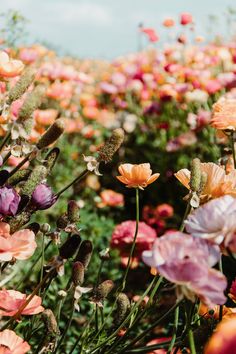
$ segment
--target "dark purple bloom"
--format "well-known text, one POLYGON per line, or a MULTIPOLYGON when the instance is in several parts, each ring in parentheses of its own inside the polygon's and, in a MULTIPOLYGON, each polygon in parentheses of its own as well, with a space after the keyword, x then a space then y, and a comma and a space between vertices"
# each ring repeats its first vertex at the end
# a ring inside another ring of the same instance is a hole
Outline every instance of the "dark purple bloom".
POLYGON ((42 210, 50 208, 56 201, 57 199, 56 195, 53 194, 51 187, 46 184, 42 183, 44 184, 39 184, 35 189, 32 195, 32 203, 37 209, 42 210))
POLYGON ((159 115, 161 112, 161 107, 160 103, 156 102, 152 102, 149 106, 145 108, 144 113, 146 115, 159 115))
POLYGON ((5 186, 0 188, 0 214, 3 216, 15 216, 17 212, 20 200, 21 199, 17 192, 12 187, 8 186, 5 186))

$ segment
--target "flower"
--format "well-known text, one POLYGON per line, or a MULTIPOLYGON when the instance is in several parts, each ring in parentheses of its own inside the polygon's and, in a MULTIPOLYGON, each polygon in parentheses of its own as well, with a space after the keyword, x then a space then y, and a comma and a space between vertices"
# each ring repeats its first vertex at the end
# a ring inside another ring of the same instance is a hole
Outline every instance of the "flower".
POLYGON ((51 187, 44 183, 42 183, 37 186, 33 192, 31 201, 34 206, 39 210, 44 210, 50 208, 57 200, 56 194, 55 196, 53 193, 51 187))
POLYGON ((182 13, 180 17, 180 21, 181 25, 185 26, 186 25, 191 24, 189 23, 193 23, 193 19, 191 14, 189 13, 182 13))
POLYGON ((221 130, 235 130, 236 128, 236 99, 221 97, 213 106, 213 110, 212 114, 211 125, 215 128, 221 130))
POLYGON ((164 203, 162 204, 161 204, 156 207, 156 211, 159 217, 162 218, 169 218, 173 216, 174 211, 173 207, 170 204, 164 203))
MULTIPOLYGON (((201 166, 201 172, 205 172, 207 175, 207 181, 201 193, 201 202, 206 201, 210 199, 217 198, 224 195, 228 194, 236 197, 236 170, 232 170, 228 175, 223 168, 211 162, 208 163, 201 163, 200 168, 201 166)), ((190 181, 190 171, 187 169, 182 169, 176 173, 175 172, 175 176, 186 188, 190 189, 189 183, 190 181)))
POLYGON ((23 354, 27 353, 30 349, 30 345, 20 337, 13 331, 11 330, 5 329, 4 331, 0 332, 0 354, 23 354))
POLYGON ((232 283, 230 288, 228 296, 232 299, 231 300, 235 302, 236 304, 236 278, 232 283))
POLYGON ((156 173, 152 175, 152 171, 149 163, 145 163, 137 165, 135 165, 127 163, 119 166, 118 170, 121 175, 122 176, 117 176, 117 179, 123 183, 126 184, 126 187, 131 188, 138 188, 143 189, 153 182, 158 178, 160 174, 156 173))
POLYGON ((177 284, 177 293, 180 297, 185 296, 190 300, 194 302, 196 294, 202 302, 210 306, 213 304, 224 304, 225 300, 224 291, 227 285, 227 281, 223 274, 210 267, 216 264, 220 257, 220 251, 218 246, 209 245, 206 241, 180 232, 169 233, 155 240, 151 251, 144 251, 142 255, 143 261, 149 266, 157 269, 160 274, 173 283, 177 284))
MULTIPOLYGON (((128 256, 130 251, 134 236, 135 232, 136 222, 131 220, 128 220, 116 226, 113 232, 111 242, 111 247, 120 250, 122 256, 128 256)), ((134 257, 140 257, 142 252, 145 250, 150 250, 156 238, 156 233, 154 229, 149 226, 144 222, 139 222, 137 238, 136 239, 136 245, 134 257)))
POLYGON ((175 24, 175 23, 174 19, 173 19, 169 17, 165 19, 164 19, 163 23, 162 23, 164 27, 165 27, 169 28, 174 26, 175 24))
POLYGON ((3 51, 0 51, 0 77, 7 78, 11 78, 17 76, 22 72, 24 68, 24 64, 19 60, 14 60, 10 59, 7 53, 3 51))
POLYGON ((159 39, 158 35, 157 35, 155 30, 152 28, 145 28, 141 27, 141 32, 147 35, 149 41, 152 42, 157 42, 159 39))
MULTIPOLYGON (((25 303, 30 295, 27 296, 27 295, 15 290, 7 290, 3 289, 5 290, 0 290, 0 301, 1 305, 0 312, 0 316, 7 316, 11 317, 15 315, 18 311, 25 303)), ((41 305, 42 300, 39 296, 35 295, 34 295, 30 302, 27 305, 22 311, 21 314, 24 315, 33 315, 41 313, 44 309, 41 305)))
POLYGON ((98 176, 100 176, 103 174, 100 174, 99 169, 99 163, 95 157, 91 156, 84 156, 84 161, 87 162, 87 170, 93 172, 98 176))
POLYGON ((234 353, 236 345, 236 338, 235 334, 236 322, 236 318, 234 317, 224 320, 218 324, 215 331, 206 346, 204 352, 204 354, 230 354, 234 353))
POLYGON ((212 200, 200 207, 190 214, 185 222, 187 232, 192 234, 192 236, 202 238, 217 244, 221 244, 224 239, 227 245, 230 241, 236 230, 236 199, 226 194, 225 196, 212 200))
POLYGON ((3 216, 15 216, 17 212, 19 204, 21 198, 17 192, 16 193, 15 189, 9 186, 5 186, 0 188, 0 214, 3 216))
POLYGON ((98 203, 98 207, 106 207, 104 206, 115 207, 120 206, 121 208, 124 204, 124 198, 123 194, 115 192, 115 191, 109 189, 105 189, 107 190, 104 190, 100 193, 101 201, 102 202, 98 203))

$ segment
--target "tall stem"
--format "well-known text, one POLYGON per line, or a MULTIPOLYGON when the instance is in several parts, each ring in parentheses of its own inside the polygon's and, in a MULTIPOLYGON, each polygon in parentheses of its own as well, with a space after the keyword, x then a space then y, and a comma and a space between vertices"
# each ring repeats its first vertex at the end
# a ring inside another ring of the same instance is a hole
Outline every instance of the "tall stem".
POLYGON ((173 334, 170 345, 168 349, 168 350, 167 354, 170 354, 172 351, 174 347, 176 339, 178 326, 179 316, 179 305, 175 310, 175 314, 174 325, 173 334))
POLYGON ((188 334, 190 348, 191 354, 196 354, 196 350, 195 345, 194 337, 192 329, 189 329, 188 334))
POLYGON ((73 305, 70 315, 69 319, 63 332, 60 339, 54 352, 52 353, 55 354, 56 354, 59 348, 63 342, 64 339, 71 324, 73 318, 75 307, 73 302, 73 305))
POLYGON ((90 172, 90 170, 89 172, 86 168, 84 171, 71 182, 55 195, 58 197, 68 189, 74 184, 78 182, 90 172))

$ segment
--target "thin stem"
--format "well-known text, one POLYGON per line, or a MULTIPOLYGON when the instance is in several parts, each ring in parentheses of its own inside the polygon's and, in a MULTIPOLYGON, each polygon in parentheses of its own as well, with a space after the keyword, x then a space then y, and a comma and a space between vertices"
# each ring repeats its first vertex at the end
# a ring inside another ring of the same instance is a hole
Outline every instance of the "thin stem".
POLYGON ((180 227, 179 230, 179 231, 183 232, 185 227, 185 223, 184 223, 186 218, 187 218, 188 215, 191 209, 190 201, 189 201, 186 207, 185 213, 180 227))
MULTIPOLYGON (((43 270, 44 264, 44 258, 45 246, 44 248, 45 244, 45 234, 43 233, 42 245, 41 260, 40 278, 40 282, 42 281, 43 277, 43 276, 44 268, 43 270)), ((40 288, 39 294, 40 296, 41 290, 40 288)))
POLYGON ((177 308, 176 306, 175 313, 174 326, 173 333, 170 345, 168 348, 168 350, 167 354, 170 354, 172 351, 174 347, 176 339, 178 327, 179 315, 179 305, 177 308))
POLYGON ((2 166, 6 163, 8 159, 11 155, 11 151, 9 151, 6 155, 3 160, 2 166))
POLYGON ((71 324, 73 318, 75 307, 73 302, 73 305, 70 315, 69 319, 66 325, 66 327, 63 332, 55 350, 53 353, 54 354, 56 354, 59 348, 63 342, 64 339, 71 324))
POLYGON ((231 147, 233 156, 234 168, 235 170, 236 168, 236 156, 234 144, 234 132, 232 131, 230 138, 232 139, 230 139, 231 141, 231 147))
POLYGON ((11 131, 9 131, 5 137, 3 139, 0 145, 0 152, 1 152, 3 148, 10 138, 11 134, 11 131))
POLYGON ((151 293, 147 303, 147 306, 151 305, 153 301, 153 299, 163 280, 163 277, 162 276, 158 276, 158 279, 156 285, 154 287, 152 292, 151 293))
POLYGON ((139 219, 139 190, 140 189, 136 188, 136 221, 135 232, 132 244, 131 249, 128 260, 128 262, 125 273, 123 279, 121 289, 122 292, 124 290, 126 285, 126 281, 130 267, 132 259, 132 258, 136 244, 136 241, 138 233, 139 219))
POLYGON ((8 178, 15 174, 29 159, 32 153, 31 151, 29 154, 25 156, 25 157, 13 170, 9 173, 9 177, 8 178))
POLYGON ((89 172, 86 168, 84 171, 71 182, 55 195, 58 197, 68 189, 74 184, 78 182, 90 172, 90 170, 89 172))
POLYGON ((196 354, 196 350, 195 345, 194 337, 192 329, 189 329, 188 334, 190 348, 191 354, 196 354))
MULTIPOLYGON (((223 315, 223 305, 220 305, 219 308, 219 321, 222 321, 223 315)), ((222 257, 221 255, 219 262, 219 269, 222 274, 224 274, 223 272, 222 257)))

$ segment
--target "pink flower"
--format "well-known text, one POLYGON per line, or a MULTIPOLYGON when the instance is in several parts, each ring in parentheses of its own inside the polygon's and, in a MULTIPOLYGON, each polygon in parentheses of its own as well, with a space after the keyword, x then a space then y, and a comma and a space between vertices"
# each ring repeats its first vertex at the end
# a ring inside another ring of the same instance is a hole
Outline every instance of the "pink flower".
POLYGON ((16 232, 10 235, 10 227, 7 223, 1 222, 0 223, 0 261, 10 261, 13 259, 25 260, 32 256, 37 246, 34 233, 28 229, 24 229, 16 232))
POLYGON ((19 60, 16 60, 10 59, 7 53, 3 51, 0 51, 0 77, 5 78, 11 78, 20 75, 24 68, 24 64, 19 60))
POLYGON ((155 30, 152 28, 142 28, 141 26, 141 32, 142 32, 147 35, 149 41, 152 42, 157 42, 159 39, 158 35, 157 35, 155 30))
POLYGON ((181 25, 185 26, 186 25, 191 24, 189 23, 193 23, 193 19, 191 14, 189 13, 182 13, 180 16, 180 21, 181 25))
POLYGON ((170 204, 164 203, 165 204, 161 204, 156 207, 156 211, 159 217, 164 218, 169 218, 173 216, 174 210, 172 206, 170 204))
MULTIPOLYGON (((0 316, 7 316, 11 317, 14 316, 27 300, 27 298, 31 295, 27 295, 15 290, 7 290, 3 289, 5 290, 0 290, 0 301, 1 305, 0 310, 0 316)), ((21 314, 24 315, 33 315, 41 313, 44 309, 41 305, 42 301, 41 297, 35 295, 27 305, 22 311, 21 314)))
POLYGON ((98 208, 99 207, 111 206, 109 207, 123 206, 124 204, 124 198, 123 194, 115 192, 115 191, 108 189, 104 190, 100 193, 101 200, 101 203, 98 204, 98 208))
POLYGON ((16 335, 15 331, 10 330, 6 329, 4 331, 0 332, 0 354, 23 354, 27 353, 30 349, 30 345, 20 337, 16 335))
POLYGON ((185 296, 190 300, 194 301, 196 295, 205 303, 209 306, 213 304, 223 304, 226 299, 224 295, 224 291, 227 285, 224 275, 218 271, 209 267, 217 263, 220 257, 220 251, 218 246, 211 246, 205 241, 180 232, 174 232, 156 239, 151 251, 144 251, 142 257, 144 262, 151 267, 156 268, 160 274, 170 281, 178 285, 177 292, 181 291, 181 296, 185 296))
MULTIPOLYGON (((123 222, 117 226, 113 232, 112 236, 111 245, 112 248, 117 248, 120 252, 122 256, 128 256, 135 232, 135 228, 136 222, 129 220, 124 222, 123 222)), ((138 234, 136 240, 135 257, 140 257, 142 252, 145 250, 151 250, 152 245, 156 238, 156 233, 154 229, 149 226, 144 222, 139 222, 138 234)))

